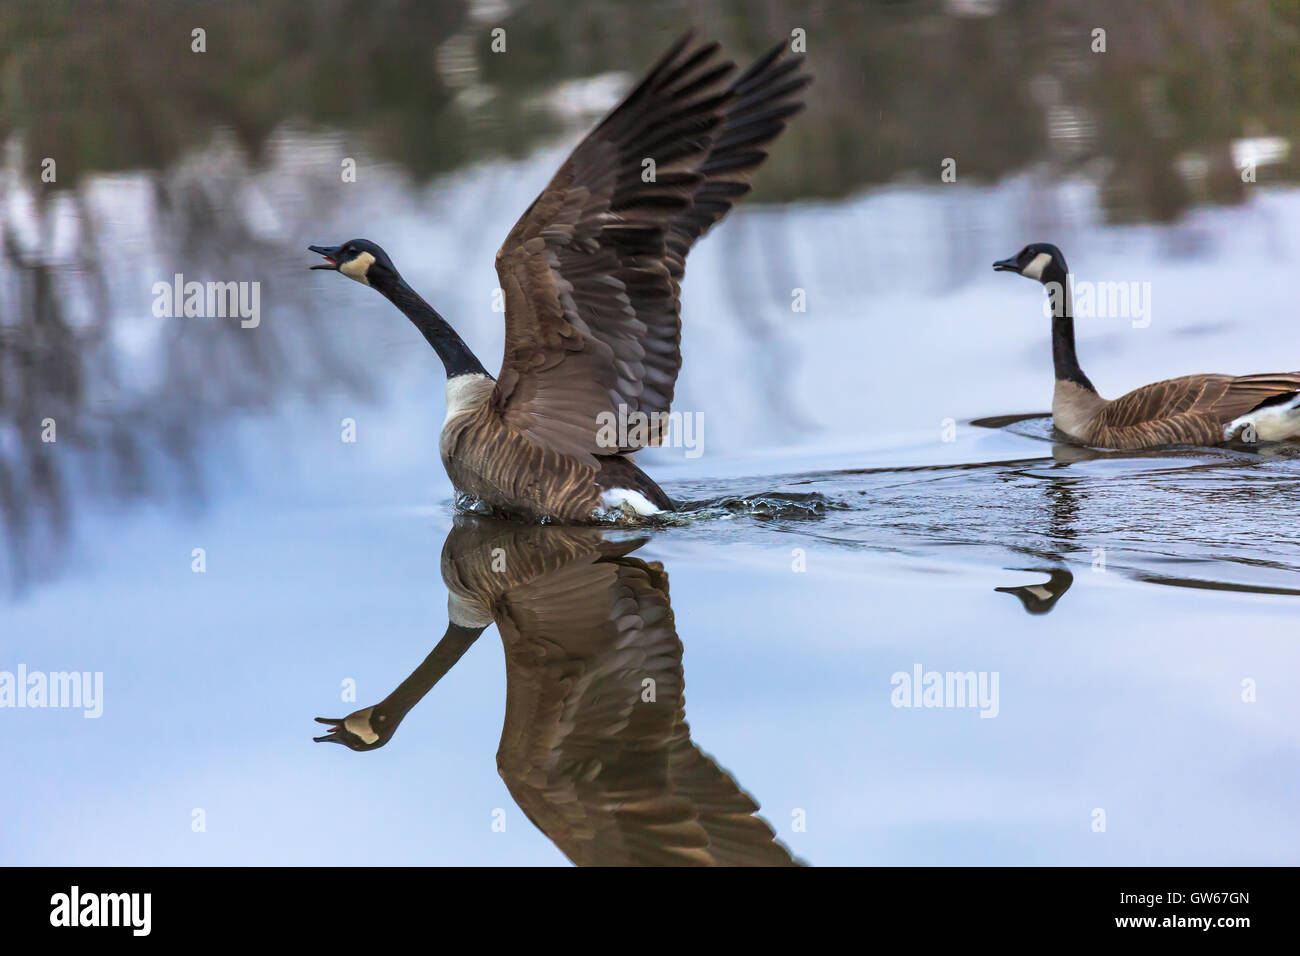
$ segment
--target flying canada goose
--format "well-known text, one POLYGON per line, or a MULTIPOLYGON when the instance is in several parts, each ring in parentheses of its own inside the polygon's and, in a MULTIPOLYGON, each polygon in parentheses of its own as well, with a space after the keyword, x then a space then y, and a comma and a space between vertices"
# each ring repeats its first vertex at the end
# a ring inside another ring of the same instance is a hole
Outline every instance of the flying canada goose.
POLYGON ((641 516, 672 509, 672 500, 631 461, 635 450, 662 442, 681 360, 679 287, 689 249, 749 191, 748 175, 767 158, 763 148, 803 106, 796 94, 810 81, 780 44, 728 84, 734 64, 715 59, 719 44, 693 45, 689 34, 676 43, 622 102, 580 143, 511 230, 495 259, 506 308, 505 356, 498 379, 493 379, 453 328, 404 281, 386 253, 372 241, 357 239, 335 246, 309 246, 327 260, 313 269, 330 269, 376 289, 407 315, 437 352, 445 365, 447 408, 439 445, 443 463, 458 493, 496 509, 537 518, 587 522, 606 509, 629 509, 641 516))
POLYGON ((1053 350, 1056 382, 1052 409, 1054 426, 1073 439, 1094 446, 1124 450, 1179 444, 1209 446, 1235 439, 1277 441, 1300 436, 1300 372, 1245 375, 1207 374, 1193 375, 1150 384, 1110 401, 1101 397, 1081 369, 1076 358, 1071 296, 1066 261, 1056 245, 1036 243, 1025 246, 1016 256, 993 263, 995 271, 1011 271, 1043 283, 1053 294, 1053 350))
POLYGON ((497 758, 498 770, 523 813, 578 865, 789 865, 796 862, 758 812, 758 804, 693 741, 684 714, 682 654, 663 567, 630 556, 645 540, 610 542, 596 529, 529 525, 459 515, 442 551, 442 571, 448 590, 449 630, 431 654, 385 701, 342 718, 316 720, 332 725, 332 732, 315 740, 342 743, 354 750, 373 750, 386 744, 407 712, 435 685, 488 625, 495 622, 505 647, 507 682, 505 715, 497 758))

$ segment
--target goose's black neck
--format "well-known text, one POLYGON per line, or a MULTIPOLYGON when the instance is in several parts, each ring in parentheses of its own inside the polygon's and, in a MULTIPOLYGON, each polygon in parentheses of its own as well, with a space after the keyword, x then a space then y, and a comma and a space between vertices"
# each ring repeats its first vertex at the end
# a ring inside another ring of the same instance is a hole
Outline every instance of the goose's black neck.
POLYGON ((398 275, 390 279, 374 281, 372 285, 402 311, 421 332, 443 361, 448 379, 461 375, 475 373, 487 374, 481 363, 448 322, 419 295, 398 275))
POLYGON ((1095 388, 1079 366, 1075 346, 1072 293, 1066 270, 1053 263, 1053 267, 1044 272, 1043 280, 1048 292, 1053 314, 1052 342, 1055 376, 1058 381, 1070 381, 1091 392, 1096 392, 1095 388))

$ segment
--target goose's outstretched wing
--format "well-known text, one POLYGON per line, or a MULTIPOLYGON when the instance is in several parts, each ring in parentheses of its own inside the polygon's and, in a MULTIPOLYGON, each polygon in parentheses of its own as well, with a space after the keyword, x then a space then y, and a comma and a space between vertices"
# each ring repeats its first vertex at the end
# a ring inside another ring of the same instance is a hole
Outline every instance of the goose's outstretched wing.
POLYGON ((667 593, 667 577, 660 567, 632 558, 590 556, 507 592, 497 604, 496 619, 507 647, 508 696, 497 766, 512 796, 528 816, 571 860, 581 865, 790 865, 795 861, 757 812, 759 805, 691 741, 684 715, 682 654, 667 593))
POLYGON ((662 439, 656 413, 668 411, 681 363, 679 285, 689 248, 749 190, 748 175, 767 157, 762 148, 780 133, 787 118, 802 108, 798 93, 810 78, 797 74, 801 59, 784 57, 779 45, 730 83, 734 65, 717 57, 717 43, 694 45, 689 35, 678 41, 624 100, 577 147, 511 231, 495 260, 506 303, 506 351, 492 401, 506 422, 536 443, 595 466, 595 456, 632 451, 662 439), (621 411, 646 413, 649 426, 642 435, 629 428, 626 444, 617 448, 599 441, 602 412, 620 418, 621 411))

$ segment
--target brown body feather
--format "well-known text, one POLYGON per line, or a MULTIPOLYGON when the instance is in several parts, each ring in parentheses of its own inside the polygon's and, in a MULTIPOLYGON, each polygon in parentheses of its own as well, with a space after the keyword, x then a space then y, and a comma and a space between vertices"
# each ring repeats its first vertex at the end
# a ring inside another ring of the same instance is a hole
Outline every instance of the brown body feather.
MULTIPOLYGON (((502 512, 574 523, 584 523, 603 507, 602 493, 609 489, 627 489, 642 494, 650 503, 664 511, 674 507, 668 496, 625 455, 597 457, 595 469, 578 460, 526 439, 501 421, 485 393, 469 411, 451 418, 444 424, 439 447, 445 469, 458 490, 502 512)), ((484 393, 491 392, 492 381, 486 378, 474 385, 484 393)))
POLYGON ((1058 393, 1053 412, 1058 428, 1075 438, 1095 446, 1127 450, 1174 444, 1215 445, 1225 441, 1225 426, 1270 400, 1300 392, 1300 372, 1237 376, 1209 374, 1187 376, 1146 385, 1109 402, 1068 382, 1058 382, 1058 393))

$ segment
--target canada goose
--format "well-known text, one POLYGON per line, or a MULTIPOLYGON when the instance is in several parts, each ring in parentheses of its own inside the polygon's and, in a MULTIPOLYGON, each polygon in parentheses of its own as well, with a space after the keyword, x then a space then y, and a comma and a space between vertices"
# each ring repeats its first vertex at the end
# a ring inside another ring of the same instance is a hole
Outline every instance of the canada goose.
POLYGON ((1213 445, 1234 439, 1276 441, 1300 436, 1300 372, 1245 375, 1205 374, 1188 376, 1146 385, 1111 401, 1100 397, 1078 363, 1075 350, 1072 306, 1066 261, 1057 246, 1044 243, 1027 244, 1017 255, 994 263, 995 271, 1009 271, 1039 281, 1053 291, 1053 350, 1056 382, 1052 409, 1054 426, 1073 439, 1090 445, 1127 450, 1174 444, 1213 445))
POLYGON ((684 711, 682 655, 663 567, 630 556, 645 540, 609 541, 596 529, 532 526, 460 515, 443 548, 442 571, 448 590, 449 631, 423 664, 382 703, 330 721, 335 731, 319 740, 337 740, 355 750, 377 749, 387 743, 401 718, 459 658, 482 630, 495 621, 505 647, 507 678, 505 715, 497 758, 499 772, 520 808, 572 861, 580 865, 790 865, 796 861, 757 812, 758 804, 692 742, 684 711))
POLYGON ((803 106, 796 95, 810 80, 797 74, 801 59, 784 57, 779 44, 728 85, 734 64, 715 59, 718 43, 693 46, 689 33, 671 48, 636 87, 577 147, 511 230, 495 259, 505 303, 506 343, 500 377, 494 380, 453 328, 404 281, 386 253, 372 241, 356 239, 337 246, 309 246, 327 261, 311 268, 335 270, 380 292, 408 316, 442 358, 446 372, 447 411, 439 443, 443 463, 458 492, 502 511, 582 523, 606 509, 629 509, 642 516, 672 509, 673 502, 629 457, 643 446, 661 444, 681 360, 679 286, 690 247, 749 191, 748 176, 767 157, 763 148, 803 106))

